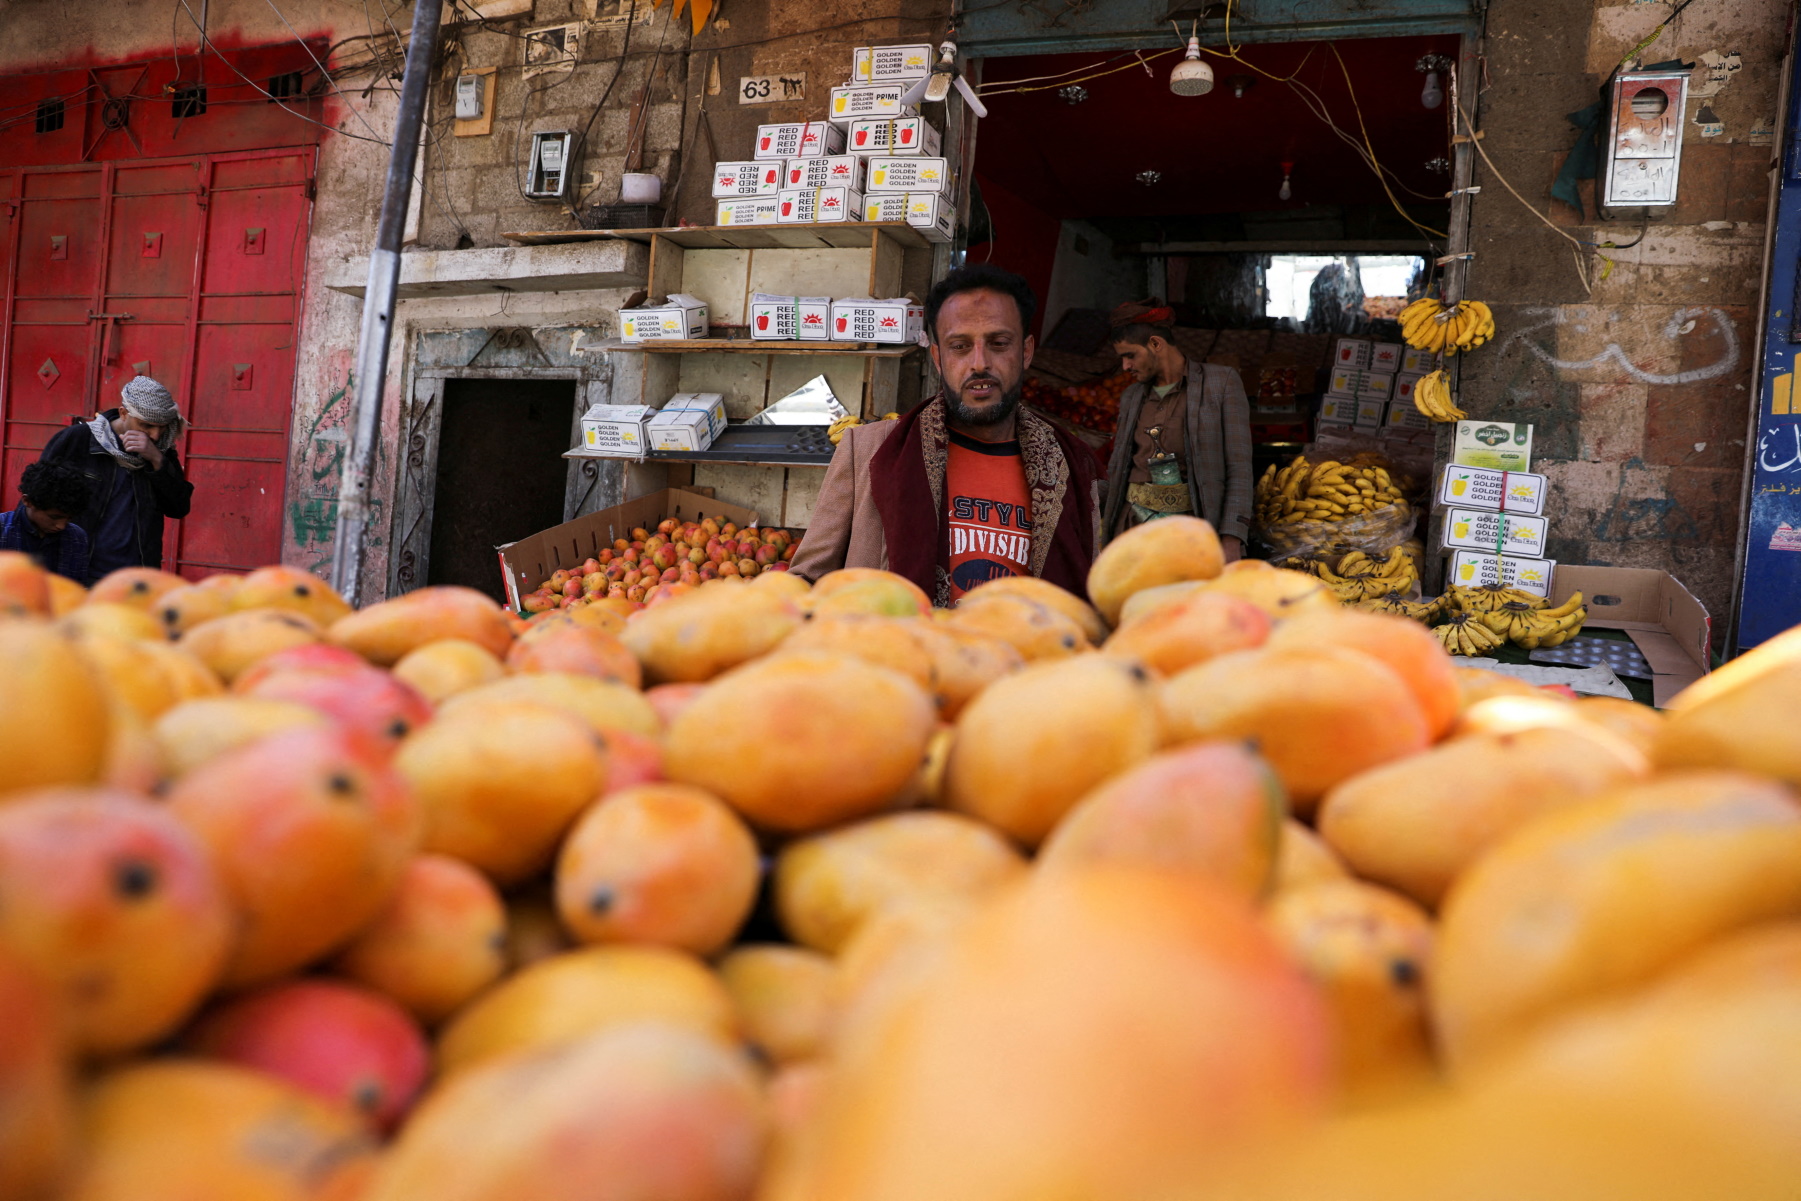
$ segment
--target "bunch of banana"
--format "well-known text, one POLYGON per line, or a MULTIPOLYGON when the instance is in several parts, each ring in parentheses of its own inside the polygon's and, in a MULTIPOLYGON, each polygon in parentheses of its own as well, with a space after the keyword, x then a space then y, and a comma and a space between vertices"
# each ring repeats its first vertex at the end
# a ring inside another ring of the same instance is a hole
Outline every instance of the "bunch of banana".
POLYGON ((833 421, 828 430, 828 436, 834 445, 838 444, 848 429, 862 424, 861 419, 854 415, 848 415, 833 421))
POLYGON ((1334 522, 1351 519, 1390 505, 1404 504, 1404 490, 1383 465, 1374 462, 1350 463, 1329 460, 1313 465, 1302 454, 1282 469, 1271 465, 1259 480, 1255 490, 1257 520, 1264 528, 1308 520, 1334 522))
POLYGON ((1413 562, 1402 547, 1396 546, 1382 559, 1374 559, 1361 551, 1352 551, 1341 559, 1336 570, 1323 562, 1314 562, 1310 567, 1344 603, 1355 603, 1371 597, 1410 592, 1418 585, 1418 574, 1413 562))
POLYGON ((1406 307, 1399 315, 1403 336, 1408 344, 1418 349, 1451 355, 1481 346, 1495 336, 1496 330, 1491 310, 1484 302, 1467 300, 1448 306, 1431 297, 1422 297, 1406 307))
POLYGON ((1390 592, 1366 596, 1354 606, 1370 612, 1406 617, 1430 626, 1445 612, 1444 597, 1409 600, 1405 589, 1397 589, 1390 592))
POLYGON ((1517 602, 1508 602, 1498 609, 1476 615, 1488 628, 1527 649, 1558 646, 1578 633, 1587 618, 1582 593, 1578 592, 1554 609, 1517 602))
POLYGON ((1474 586, 1451 586, 1445 595, 1451 610, 1469 613, 1485 613, 1499 610, 1508 603, 1520 603, 1536 609, 1543 609, 1546 604, 1545 600, 1527 591, 1498 584, 1489 584, 1474 586))
POLYGON ((1450 614, 1446 622, 1432 629, 1433 634, 1437 636, 1448 652, 1455 655, 1475 656, 1484 654, 1502 645, 1504 641, 1502 636, 1490 629, 1473 615, 1465 612, 1455 612, 1450 614))
POLYGON ((1413 389, 1413 401, 1417 410, 1433 422, 1443 423, 1461 420, 1468 414, 1456 406, 1450 394, 1447 374, 1441 369, 1427 374, 1415 382, 1413 389))

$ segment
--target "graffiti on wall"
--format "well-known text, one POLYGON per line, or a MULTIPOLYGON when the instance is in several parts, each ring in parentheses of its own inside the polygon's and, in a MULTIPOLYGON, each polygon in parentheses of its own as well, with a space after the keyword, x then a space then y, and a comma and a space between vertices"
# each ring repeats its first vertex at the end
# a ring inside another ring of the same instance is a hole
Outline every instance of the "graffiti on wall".
POLYGON ((1534 307, 1519 310, 1530 322, 1511 333, 1502 345, 1509 346, 1517 342, 1543 362, 1559 372, 1575 372, 1605 367, 1610 363, 1616 366, 1626 379, 1643 384, 1674 385, 1697 383, 1726 376, 1740 366, 1741 352, 1738 336, 1728 315, 1714 307, 1688 307, 1677 310, 1661 330, 1661 337, 1670 341, 1694 332, 1704 318, 1722 343, 1717 360, 1704 366, 1668 373, 1649 372, 1635 365, 1617 342, 1607 342, 1597 354, 1585 359, 1562 359, 1531 336, 1539 331, 1569 326, 1585 331, 1585 313, 1562 308, 1534 307))
MULTIPOLYGON (((288 517, 295 548, 314 557, 308 567, 317 572, 329 567, 337 523, 338 495, 349 439, 348 422, 354 388, 354 376, 346 366, 342 374, 342 383, 329 392, 317 411, 311 417, 297 448, 301 460, 292 477, 299 483, 298 494, 290 501, 288 517)), ((381 545, 383 499, 378 495, 370 498, 371 517, 366 545, 371 548, 381 545)), ((386 461, 385 448, 378 448, 378 461, 386 461)))

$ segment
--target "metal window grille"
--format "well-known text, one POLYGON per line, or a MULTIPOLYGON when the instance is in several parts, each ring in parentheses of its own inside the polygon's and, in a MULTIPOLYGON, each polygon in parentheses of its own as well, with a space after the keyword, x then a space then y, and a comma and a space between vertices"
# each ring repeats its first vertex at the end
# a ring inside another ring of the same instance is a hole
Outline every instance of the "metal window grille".
POLYGON ((179 120, 202 115, 207 111, 207 98, 205 85, 193 85, 175 88, 171 97, 173 119, 179 120))
POLYGON ((271 77, 267 83, 268 103, 278 103, 286 100, 301 98, 303 94, 302 74, 298 70, 271 77))
POLYGON ((60 98, 45 98, 37 104, 35 119, 35 132, 41 134, 53 132, 63 129, 65 110, 64 101, 60 98))

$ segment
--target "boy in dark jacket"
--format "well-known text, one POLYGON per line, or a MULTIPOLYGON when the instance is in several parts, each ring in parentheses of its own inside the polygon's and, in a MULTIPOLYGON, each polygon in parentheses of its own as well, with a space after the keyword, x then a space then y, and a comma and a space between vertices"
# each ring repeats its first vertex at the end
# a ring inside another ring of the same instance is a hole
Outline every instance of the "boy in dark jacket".
POLYGON ((74 516, 87 510, 91 488, 86 474, 64 463, 40 461, 26 466, 21 477, 22 502, 12 511, 0 513, 0 551, 19 551, 28 555, 47 570, 66 577, 81 585, 88 585, 89 539, 81 526, 73 523, 74 516))
POLYGON ((70 464, 88 477, 92 491, 88 506, 77 518, 89 539, 89 577, 95 580, 126 566, 161 566, 164 518, 182 519, 189 513, 193 486, 186 479, 173 445, 185 423, 172 396, 160 383, 146 376, 136 376, 121 389, 121 406, 58 432, 44 449, 42 461, 70 464))

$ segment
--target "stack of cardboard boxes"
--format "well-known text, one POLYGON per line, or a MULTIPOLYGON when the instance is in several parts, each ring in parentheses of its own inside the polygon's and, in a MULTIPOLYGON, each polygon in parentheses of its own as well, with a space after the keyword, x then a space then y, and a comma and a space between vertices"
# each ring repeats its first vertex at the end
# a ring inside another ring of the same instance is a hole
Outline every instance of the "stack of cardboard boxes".
POLYGON ((1464 419, 1456 424, 1452 460, 1443 471, 1436 500, 1442 525, 1441 548, 1449 555, 1446 584, 1466 587, 1496 584, 1550 597, 1556 563, 1546 557, 1548 538, 1548 489, 1546 476, 1530 473, 1532 433, 1530 425, 1464 419))
POLYGON ((1421 353, 1405 345, 1352 338, 1340 338, 1337 343, 1328 385, 1322 400, 1318 423, 1323 426, 1347 426, 1372 432, 1390 428, 1425 428, 1430 424, 1412 405, 1412 386, 1430 369, 1421 353))
POLYGON ((948 161, 940 156, 941 134, 900 98, 932 68, 932 47, 923 44, 856 48, 851 82, 831 90, 826 120, 759 126, 751 159, 716 163, 712 193, 717 202, 716 225, 731 226, 798 223, 907 221, 931 241, 950 242, 954 232, 948 161))
POLYGON ((640 405, 594 405, 581 417, 582 448, 601 456, 641 459, 650 451, 699 451, 707 449, 727 426, 723 393, 676 393, 659 410, 640 405))

